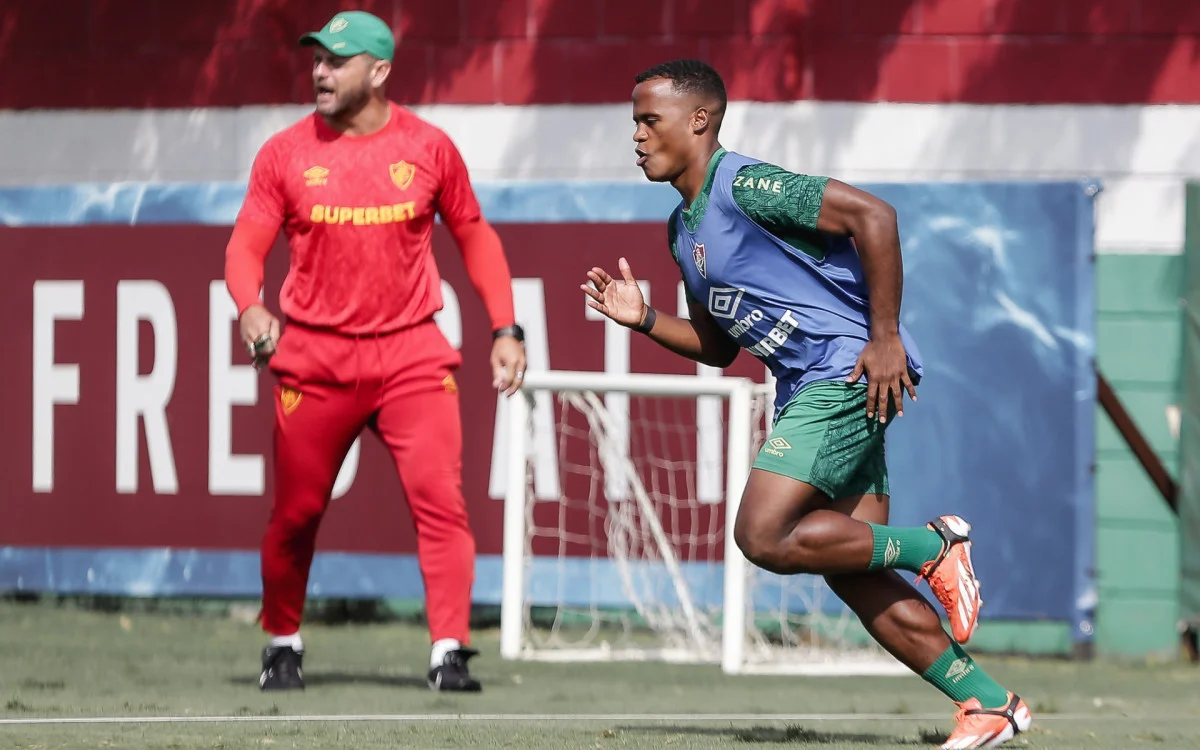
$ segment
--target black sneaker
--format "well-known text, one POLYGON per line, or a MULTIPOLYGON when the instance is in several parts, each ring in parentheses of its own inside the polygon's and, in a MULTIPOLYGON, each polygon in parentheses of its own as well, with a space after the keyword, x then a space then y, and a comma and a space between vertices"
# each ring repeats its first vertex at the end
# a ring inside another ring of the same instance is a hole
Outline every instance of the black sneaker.
POLYGON ((480 654, 476 650, 465 648, 447 652, 441 665, 431 669, 428 675, 428 683, 431 690, 440 691, 473 692, 480 692, 482 688, 480 682, 469 674, 467 663, 469 659, 480 654))
POLYGON ((290 646, 266 647, 263 652, 262 661, 263 665, 260 677, 260 687, 261 691, 276 690, 305 690, 302 669, 303 653, 294 651, 290 646))

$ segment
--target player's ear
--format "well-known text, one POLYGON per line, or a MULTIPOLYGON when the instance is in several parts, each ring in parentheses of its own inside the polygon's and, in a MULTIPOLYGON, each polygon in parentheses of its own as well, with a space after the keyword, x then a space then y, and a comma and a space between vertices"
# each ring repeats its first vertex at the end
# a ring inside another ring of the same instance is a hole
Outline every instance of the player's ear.
POLYGON ((692 118, 692 129, 695 134, 700 135, 706 132, 709 128, 711 124, 711 118, 709 110, 705 107, 701 107, 694 111, 692 118))
POLYGON ((372 66, 371 77, 372 86, 378 88, 383 86, 386 82, 389 76, 391 69, 391 63, 386 60, 376 60, 372 66))

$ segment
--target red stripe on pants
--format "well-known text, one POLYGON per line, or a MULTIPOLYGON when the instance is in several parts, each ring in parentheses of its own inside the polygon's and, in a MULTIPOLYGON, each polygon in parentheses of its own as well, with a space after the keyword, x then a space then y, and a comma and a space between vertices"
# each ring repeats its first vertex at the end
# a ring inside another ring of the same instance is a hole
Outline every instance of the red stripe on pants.
POLYGON ((339 470, 354 440, 364 427, 370 427, 391 451, 410 507, 418 541, 418 557, 424 583, 431 640, 453 638, 469 644, 469 607, 474 575, 475 542, 470 529, 461 484, 462 435, 458 396, 451 376, 462 360, 433 322, 384 336, 350 337, 289 325, 270 364, 278 378, 274 440, 275 492, 269 523, 262 543, 263 629, 274 635, 289 635, 299 630, 317 532, 339 470))

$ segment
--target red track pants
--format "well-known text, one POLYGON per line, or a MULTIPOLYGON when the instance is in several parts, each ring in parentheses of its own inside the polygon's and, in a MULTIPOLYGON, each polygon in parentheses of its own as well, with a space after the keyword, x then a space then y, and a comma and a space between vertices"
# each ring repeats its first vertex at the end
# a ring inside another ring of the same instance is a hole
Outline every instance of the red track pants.
POLYGON ((410 507, 418 541, 418 560, 423 577, 431 641, 453 638, 468 644, 470 595, 474 577, 475 542, 470 529, 461 484, 462 437, 458 396, 452 373, 462 361, 433 322, 381 336, 345 336, 289 324, 269 365, 277 377, 274 441, 275 491, 269 523, 262 543, 263 629, 273 635, 291 635, 299 630, 317 532, 344 457, 363 428, 369 426, 392 452, 410 507))

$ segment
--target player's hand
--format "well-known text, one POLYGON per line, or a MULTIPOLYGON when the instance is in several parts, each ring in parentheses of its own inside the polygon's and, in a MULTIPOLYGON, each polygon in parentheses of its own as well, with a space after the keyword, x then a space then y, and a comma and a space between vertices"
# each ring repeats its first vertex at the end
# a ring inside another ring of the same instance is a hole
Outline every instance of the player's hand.
POLYGON ((623 278, 617 281, 601 268, 595 267, 588 271, 587 276, 592 285, 584 284, 580 287, 588 297, 587 305, 616 322, 627 327, 633 328, 642 324, 648 309, 639 286, 633 276, 628 262, 622 257, 619 261, 619 269, 623 278))
POLYGON ((883 338, 869 340, 860 354, 854 370, 846 381, 850 383, 857 382, 865 372, 868 380, 867 399, 867 416, 872 419, 877 415, 880 423, 886 422, 890 403, 894 400, 897 416, 903 416, 903 394, 905 390, 915 402, 917 394, 908 372, 906 353, 898 334, 883 338))
POLYGON ((493 386, 508 396, 512 395, 520 388, 525 374, 526 360, 524 345, 513 336, 501 336, 494 341, 490 359, 494 375, 493 386))
POLYGON ((244 311, 239 321, 239 328, 242 341, 247 348, 255 367, 261 369, 275 352, 280 336, 280 322, 263 305, 253 305, 244 311))

